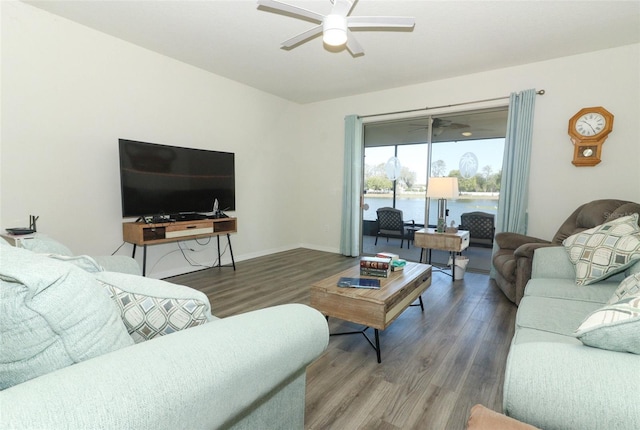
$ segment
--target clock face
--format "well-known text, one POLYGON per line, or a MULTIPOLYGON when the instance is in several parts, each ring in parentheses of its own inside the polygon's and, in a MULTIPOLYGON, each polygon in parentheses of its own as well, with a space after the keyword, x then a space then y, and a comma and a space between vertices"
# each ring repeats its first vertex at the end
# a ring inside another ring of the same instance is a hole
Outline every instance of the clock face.
POLYGON ((594 112, 590 112, 583 115, 578 118, 575 124, 575 128, 578 133, 583 136, 593 136, 598 134, 603 131, 606 125, 606 120, 604 116, 599 113, 594 112))

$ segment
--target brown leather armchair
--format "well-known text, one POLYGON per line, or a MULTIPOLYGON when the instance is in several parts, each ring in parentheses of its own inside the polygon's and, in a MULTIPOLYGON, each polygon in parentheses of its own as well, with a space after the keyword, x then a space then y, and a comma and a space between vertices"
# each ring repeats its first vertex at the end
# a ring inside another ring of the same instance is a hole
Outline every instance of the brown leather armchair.
POLYGON ((535 249, 552 246, 561 246, 564 239, 572 235, 620 217, 636 213, 640 214, 640 204, 628 201, 609 199, 597 200, 582 205, 575 210, 560 227, 551 241, 509 232, 498 233, 495 238, 498 248, 494 254, 492 260, 495 271, 495 279, 497 284, 507 297, 517 305, 523 297, 526 284, 531 277, 532 261, 535 249))

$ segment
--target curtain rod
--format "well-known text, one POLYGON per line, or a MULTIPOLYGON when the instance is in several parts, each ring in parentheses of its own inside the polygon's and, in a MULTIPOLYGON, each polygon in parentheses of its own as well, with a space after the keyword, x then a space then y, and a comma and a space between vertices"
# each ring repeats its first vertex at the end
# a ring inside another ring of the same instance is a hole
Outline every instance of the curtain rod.
MULTIPOLYGON (((480 100, 473 101, 454 104, 431 107, 420 108, 416 109, 383 113, 358 116, 360 118, 366 118, 380 116, 409 113, 423 111, 460 106, 464 105, 481 103, 499 100, 508 99, 511 97, 509 96, 505 96, 503 97, 499 97, 480 100)), ((542 90, 535 91, 537 95, 544 95, 546 90, 542 89, 542 90)))

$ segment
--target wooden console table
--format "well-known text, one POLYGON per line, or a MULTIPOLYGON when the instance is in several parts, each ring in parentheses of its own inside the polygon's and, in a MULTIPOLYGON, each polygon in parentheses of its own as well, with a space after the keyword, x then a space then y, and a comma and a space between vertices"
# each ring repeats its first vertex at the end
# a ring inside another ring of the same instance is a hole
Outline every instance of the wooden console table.
POLYGON ((237 232, 237 218, 218 218, 214 219, 209 219, 190 221, 183 221, 159 223, 131 222, 127 222, 123 223, 123 241, 133 244, 133 248, 132 257, 135 258, 136 246, 143 246, 143 276, 146 275, 146 264, 147 246, 150 245, 216 236, 217 240, 218 260, 218 267, 222 267, 221 263, 220 242, 220 235, 226 235, 231 256, 232 265, 235 272, 235 262, 231 245, 230 234, 237 232))
POLYGON ((461 252, 469 246, 470 235, 469 231, 461 230, 454 233, 438 233, 432 228, 426 228, 418 230, 414 234, 414 246, 422 248, 420 256, 420 262, 422 262, 424 249, 428 249, 428 258, 427 262, 431 264, 431 249, 449 251, 452 256, 452 271, 451 276, 455 281, 455 258, 457 253, 461 252))

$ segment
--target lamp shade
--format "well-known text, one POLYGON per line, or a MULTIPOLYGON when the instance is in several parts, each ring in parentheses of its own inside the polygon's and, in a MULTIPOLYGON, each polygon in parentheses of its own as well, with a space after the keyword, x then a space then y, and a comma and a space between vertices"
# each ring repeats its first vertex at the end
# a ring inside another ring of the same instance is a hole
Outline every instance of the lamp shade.
POLYGON ((346 17, 338 15, 327 15, 323 22, 323 40, 327 45, 334 46, 339 46, 344 45, 347 41, 347 26, 346 17))
POLYGON ((432 198, 441 198, 448 199, 457 198, 459 195, 458 178, 454 177, 430 177, 429 180, 427 190, 427 197, 432 198))

